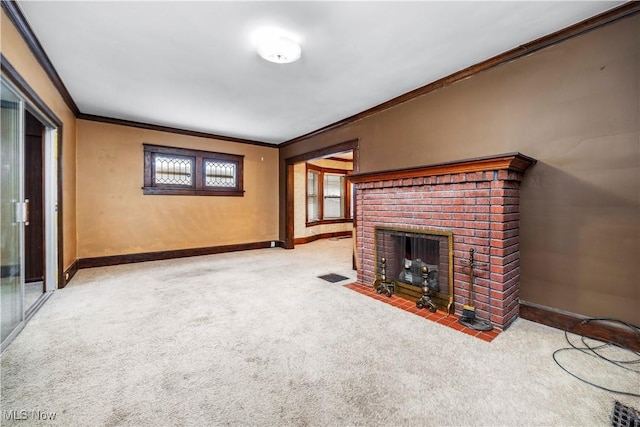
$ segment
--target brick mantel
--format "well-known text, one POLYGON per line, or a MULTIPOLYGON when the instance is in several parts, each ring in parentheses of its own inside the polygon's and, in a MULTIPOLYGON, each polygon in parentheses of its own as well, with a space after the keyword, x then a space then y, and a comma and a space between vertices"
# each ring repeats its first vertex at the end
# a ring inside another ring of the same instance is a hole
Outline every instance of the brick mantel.
POLYGON ((477 261, 475 291, 475 306, 479 317, 490 318, 496 328, 504 329, 517 317, 519 306, 519 207, 520 183, 526 169, 536 162, 533 158, 517 153, 508 153, 494 156, 443 163, 414 168, 352 175, 348 178, 356 185, 357 252, 361 262, 358 272, 358 282, 371 286, 376 278, 375 241, 375 226, 421 230, 444 231, 453 233, 453 259, 454 305, 456 312, 460 312, 468 294, 469 283, 468 251, 474 249, 477 261))
POLYGON ((524 173, 525 170, 537 161, 532 158, 516 152, 497 155, 429 165, 419 167, 358 174, 349 175, 350 182, 359 183, 432 176, 465 173, 503 170, 524 173))

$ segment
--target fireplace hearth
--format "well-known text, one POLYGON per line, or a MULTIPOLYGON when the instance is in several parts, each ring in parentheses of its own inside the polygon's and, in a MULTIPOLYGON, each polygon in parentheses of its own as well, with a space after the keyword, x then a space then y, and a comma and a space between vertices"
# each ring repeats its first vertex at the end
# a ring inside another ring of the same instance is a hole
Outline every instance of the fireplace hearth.
POLYGON ((382 280, 381 259, 385 258, 385 277, 395 295, 415 301, 424 295, 425 284, 439 309, 460 314, 468 302, 469 286, 473 286, 474 304, 478 318, 489 319, 493 326, 501 330, 506 328, 518 317, 520 264, 519 258, 520 184, 526 169, 536 161, 519 153, 501 155, 446 163, 408 169, 353 175, 349 178, 356 186, 356 249, 359 260, 358 283, 370 286, 379 286, 382 280), (475 255, 474 283, 469 284, 470 266, 467 257, 472 248, 475 255))

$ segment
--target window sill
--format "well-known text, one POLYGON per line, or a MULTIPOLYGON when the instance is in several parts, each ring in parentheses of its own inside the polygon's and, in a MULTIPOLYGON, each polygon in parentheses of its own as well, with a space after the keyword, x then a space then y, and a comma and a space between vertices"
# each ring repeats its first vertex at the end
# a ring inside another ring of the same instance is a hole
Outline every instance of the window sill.
POLYGON ((352 223, 354 222, 353 218, 341 218, 343 219, 338 219, 322 220, 310 222, 306 222, 306 227, 309 227, 319 225, 333 224, 346 223, 352 223))
POLYGON ((244 197, 244 191, 240 190, 208 190, 186 189, 165 188, 149 187, 143 187, 143 195, 180 195, 203 196, 223 196, 244 197))

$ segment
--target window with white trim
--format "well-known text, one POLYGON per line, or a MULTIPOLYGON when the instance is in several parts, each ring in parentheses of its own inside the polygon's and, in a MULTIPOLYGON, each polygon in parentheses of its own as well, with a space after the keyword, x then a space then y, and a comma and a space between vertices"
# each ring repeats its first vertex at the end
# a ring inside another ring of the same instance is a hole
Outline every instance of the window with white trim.
POLYGON ((352 189, 351 185, 347 182, 346 175, 350 172, 346 170, 323 168, 311 164, 307 164, 307 184, 306 188, 307 208, 306 226, 327 223, 351 222, 352 218, 351 199, 352 189))
POLYGON ((345 212, 345 194, 346 190, 345 181, 345 175, 334 173, 323 173, 323 219, 343 219, 346 217, 345 212))
POLYGON ((318 195, 319 193, 319 179, 320 173, 316 171, 312 170, 307 170, 307 222, 312 222, 320 220, 319 213, 318 195))

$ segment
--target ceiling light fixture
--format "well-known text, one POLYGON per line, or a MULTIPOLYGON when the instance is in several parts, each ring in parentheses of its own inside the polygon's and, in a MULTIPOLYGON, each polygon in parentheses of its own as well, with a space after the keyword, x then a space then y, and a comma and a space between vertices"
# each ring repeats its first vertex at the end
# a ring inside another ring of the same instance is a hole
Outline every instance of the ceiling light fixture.
POLYGON ((280 64, 292 63, 298 60, 301 56, 301 47, 297 42, 286 36, 272 31, 261 31, 256 36, 256 45, 258 54, 264 59, 268 61, 280 64))

